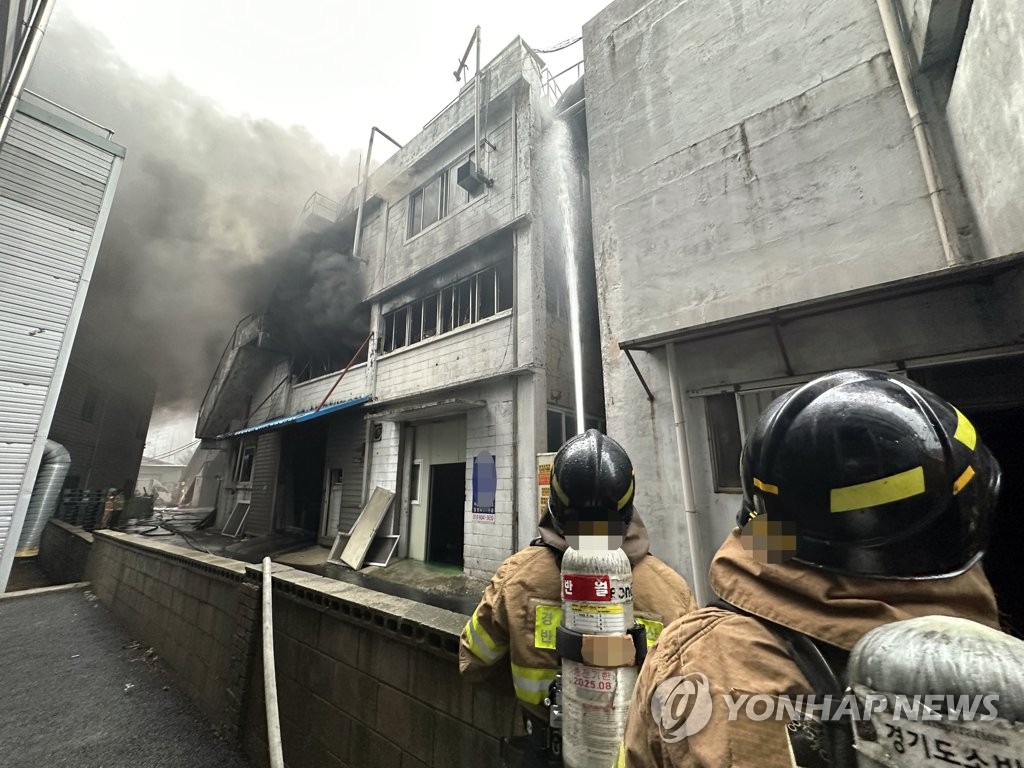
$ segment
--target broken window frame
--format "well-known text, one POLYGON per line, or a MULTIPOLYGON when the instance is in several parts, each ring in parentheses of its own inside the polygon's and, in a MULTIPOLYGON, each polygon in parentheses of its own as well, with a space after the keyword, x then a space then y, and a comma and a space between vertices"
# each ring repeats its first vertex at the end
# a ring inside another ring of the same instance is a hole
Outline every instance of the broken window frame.
POLYGON ((236 483, 251 483, 252 481, 255 459, 256 447, 255 443, 247 442, 243 441, 240 445, 236 461, 234 475, 234 479, 236 483))
POLYGON ((512 271, 511 260, 504 260, 498 264, 488 267, 460 280, 445 286, 439 291, 399 307, 381 316, 381 354, 386 354, 506 313, 512 310, 512 271), (488 295, 487 305, 481 302, 482 293, 488 295))

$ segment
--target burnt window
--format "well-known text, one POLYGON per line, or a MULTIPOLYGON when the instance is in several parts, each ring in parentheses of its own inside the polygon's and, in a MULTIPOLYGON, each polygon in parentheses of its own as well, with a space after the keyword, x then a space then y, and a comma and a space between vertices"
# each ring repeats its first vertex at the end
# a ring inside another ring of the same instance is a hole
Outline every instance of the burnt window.
POLYGON ((383 315, 379 348, 382 353, 387 353, 449 331, 493 317, 497 314, 512 309, 512 269, 509 263, 487 268, 442 289, 438 292, 412 302, 383 315))
POLYGON ((437 334, 438 330, 438 295, 433 295, 423 300, 423 339, 429 338, 437 334))
POLYGON ((496 290, 495 273, 493 269, 488 269, 481 273, 477 277, 478 313, 477 319, 485 319, 495 314, 496 300, 496 290))
POLYGON ((236 467, 235 478, 236 482, 243 483, 247 483, 252 481, 253 469, 255 453, 255 446, 243 444, 240 450, 236 467))

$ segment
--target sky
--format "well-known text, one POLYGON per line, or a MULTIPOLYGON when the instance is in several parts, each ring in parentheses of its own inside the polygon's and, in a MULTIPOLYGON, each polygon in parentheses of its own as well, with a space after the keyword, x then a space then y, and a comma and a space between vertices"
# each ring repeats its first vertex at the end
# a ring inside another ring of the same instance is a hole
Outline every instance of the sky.
MULTIPOLYGON (((177 0, 173 3, 132 0, 58 0, 51 25, 60 25, 68 14, 103 32, 119 55, 140 73, 153 76, 170 75, 217 102, 229 114, 268 118, 285 126, 302 125, 334 154, 343 155, 354 148, 363 153, 371 126, 375 125, 404 143, 457 94, 459 86, 452 75, 478 24, 481 28, 481 60, 484 65, 519 34, 534 48, 547 48, 580 35, 582 25, 606 5, 608 0, 522 0, 500 3, 459 0, 388 0, 358 3, 335 0, 305 0, 292 4, 262 0, 177 0)), ((582 59, 581 43, 562 52, 542 55, 556 73, 582 59)))
MULTIPOLYGON (((460 87, 452 75, 478 24, 481 28, 481 63, 485 65, 519 34, 536 49, 550 48, 579 36, 583 25, 605 6, 607 0, 520 0, 514 3, 380 1, 364 3, 306 0, 288 6, 263 0, 178 0, 174 3, 133 0, 58 0, 27 87, 106 126, 128 150, 78 335, 133 363, 124 374, 153 375, 157 380, 157 403, 145 455, 161 455, 193 441, 196 411, 235 323, 247 314, 290 308, 299 317, 345 322, 334 312, 358 286, 355 277, 338 268, 342 256, 327 242, 296 239, 295 226, 304 203, 314 190, 339 200, 354 185, 371 126, 376 125, 404 144, 455 97, 460 87)), ((582 59, 581 43, 556 53, 541 54, 555 74, 582 59)), ((374 143, 374 166, 387 159, 389 144, 374 143)), ((310 339, 328 330, 322 325, 292 329, 310 339)))

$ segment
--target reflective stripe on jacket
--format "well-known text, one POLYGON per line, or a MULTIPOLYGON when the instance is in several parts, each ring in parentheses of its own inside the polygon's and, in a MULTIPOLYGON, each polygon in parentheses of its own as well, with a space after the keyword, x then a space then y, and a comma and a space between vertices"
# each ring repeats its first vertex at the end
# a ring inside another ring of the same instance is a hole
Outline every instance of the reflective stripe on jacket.
MULTIPOLYGON (((463 630, 460 641, 460 671, 470 679, 479 679, 507 655, 511 668, 515 693, 525 709, 545 721, 548 715, 544 702, 559 665, 554 651, 555 629, 561 621, 561 576, 557 552, 549 546, 530 546, 509 557, 497 571, 487 587, 481 601, 463 630)), ((657 558, 647 553, 647 535, 642 523, 635 517, 636 528, 631 524, 624 549, 632 555, 634 611, 648 629, 649 645, 653 645, 662 627, 696 608, 692 593, 682 577, 657 558)))

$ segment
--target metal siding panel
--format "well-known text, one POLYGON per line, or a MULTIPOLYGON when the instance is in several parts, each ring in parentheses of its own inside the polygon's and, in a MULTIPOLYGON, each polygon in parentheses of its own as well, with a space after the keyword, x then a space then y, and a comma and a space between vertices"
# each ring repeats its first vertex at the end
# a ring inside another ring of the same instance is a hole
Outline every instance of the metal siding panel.
POLYGON ((348 457, 343 466, 344 473, 342 495, 342 503, 339 526, 346 531, 351 530, 358 518, 362 506, 363 456, 362 450, 365 434, 364 425, 358 422, 353 424, 346 436, 345 452, 348 457))
POLYGON ((253 468, 251 502, 245 528, 247 533, 255 535, 265 535, 272 532, 274 506, 281 449, 281 433, 276 430, 259 434, 253 468))
POLYGON ((61 131, 22 114, 16 114, 9 131, 5 146, 9 144, 28 153, 50 157, 67 168, 91 178, 102 181, 109 177, 113 159, 111 155, 61 131))

